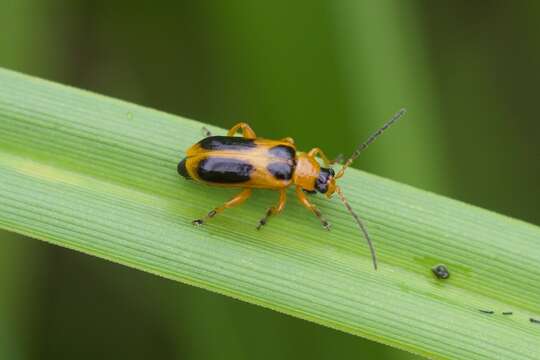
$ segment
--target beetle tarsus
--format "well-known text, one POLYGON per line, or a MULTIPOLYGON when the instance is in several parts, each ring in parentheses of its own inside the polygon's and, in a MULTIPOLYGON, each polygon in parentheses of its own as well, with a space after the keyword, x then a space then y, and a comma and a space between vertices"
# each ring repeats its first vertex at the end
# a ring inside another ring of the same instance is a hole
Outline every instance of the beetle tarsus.
POLYGON ((325 219, 320 211, 314 206, 313 206, 312 210, 314 213, 319 219, 322 225, 325 230, 329 231, 331 227, 331 224, 325 219))
POLYGON ((212 135, 212 134, 207 128, 203 126, 201 130, 202 132, 204 137, 211 137, 212 135))
POLYGON ((273 208, 269 208, 266 213, 264 217, 260 220, 258 225, 257 226, 257 230, 260 230, 263 226, 267 224, 268 218, 273 214, 275 210, 273 208))
POLYGON ((208 213, 204 219, 197 219, 192 222, 192 224, 196 226, 200 226, 204 224, 206 219, 207 220, 208 220, 215 216, 217 214, 217 210, 215 208, 208 213))
POLYGON ((323 227, 324 227, 325 230, 330 231, 331 227, 331 225, 328 221, 324 220, 321 221, 323 227))

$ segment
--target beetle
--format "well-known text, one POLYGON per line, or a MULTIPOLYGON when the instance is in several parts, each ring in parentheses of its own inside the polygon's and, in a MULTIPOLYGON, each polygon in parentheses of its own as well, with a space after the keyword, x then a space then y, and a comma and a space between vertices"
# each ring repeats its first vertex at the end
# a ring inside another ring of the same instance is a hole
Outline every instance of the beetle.
POLYGON ((241 188, 241 192, 225 203, 211 210, 204 218, 192 221, 194 225, 200 226, 226 209, 240 205, 250 197, 253 189, 270 189, 279 191, 279 200, 277 204, 269 208, 257 226, 258 231, 264 226, 270 217, 279 214, 284 208, 286 200, 286 189, 295 185, 296 195, 301 204, 316 215, 326 230, 330 230, 330 224, 323 216, 316 206, 309 201, 305 193, 321 193, 330 199, 335 192, 357 223, 367 242, 371 252, 374 268, 377 269, 376 254, 367 230, 360 218, 353 210, 344 195, 340 187, 336 185, 336 180, 342 177, 347 169, 360 154, 367 147, 390 126, 405 114, 406 110, 402 109, 397 113, 355 150, 337 173, 330 166, 337 161, 331 161, 320 148, 313 148, 308 153, 297 151, 293 139, 289 137, 278 140, 271 140, 257 137, 252 128, 246 123, 239 123, 230 128, 226 136, 213 136, 207 131, 206 137, 189 148, 177 167, 178 173, 186 179, 214 186, 241 188), (321 159, 324 166, 320 165, 317 156, 321 159), (235 136, 238 131, 242 133, 241 137, 235 136))

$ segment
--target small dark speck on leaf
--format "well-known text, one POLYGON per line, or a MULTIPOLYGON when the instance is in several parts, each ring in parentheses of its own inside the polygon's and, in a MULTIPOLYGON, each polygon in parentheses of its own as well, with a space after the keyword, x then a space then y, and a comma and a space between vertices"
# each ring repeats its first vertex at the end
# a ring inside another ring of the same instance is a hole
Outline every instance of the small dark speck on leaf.
POLYGON ((494 311, 490 310, 485 310, 479 309, 478 311, 482 312, 480 313, 490 314, 494 314, 494 311))
POLYGON ((533 323, 540 324, 540 320, 532 318, 529 319, 531 323, 533 323))
POLYGON ((502 312, 502 315, 511 315, 514 313, 512 312, 502 312))
POLYGON ((445 265, 441 264, 439 264, 431 268, 433 273, 437 278, 441 279, 445 279, 449 278, 450 274, 448 269, 445 265))

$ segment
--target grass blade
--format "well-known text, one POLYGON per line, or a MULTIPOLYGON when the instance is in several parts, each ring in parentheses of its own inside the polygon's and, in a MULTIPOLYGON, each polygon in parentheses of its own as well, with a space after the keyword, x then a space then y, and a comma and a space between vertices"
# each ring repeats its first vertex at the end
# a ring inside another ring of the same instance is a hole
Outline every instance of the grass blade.
POLYGON ((523 359, 540 358, 540 327, 530 322, 529 317, 540 318, 540 262, 540 228, 526 223, 351 169, 341 182, 351 204, 366 221, 378 252, 380 271, 372 271, 370 254, 349 215, 338 201, 314 200, 335 225, 329 234, 296 201, 290 201, 283 215, 272 220, 262 232, 254 229, 265 208, 277 200, 275 193, 260 191, 242 207, 228 211, 203 228, 194 228, 190 222, 227 198, 234 192, 201 186, 179 178, 175 168, 185 149, 201 137, 201 124, 197 122, 0 69, 0 227, 176 280, 194 285, 430 357, 474 359, 487 358, 523 359), (448 266, 452 276, 446 281, 436 280, 429 269, 440 261, 448 266), (501 316, 501 311, 513 311, 513 316, 501 316), (480 313, 479 309, 494 310, 495 314, 480 313))

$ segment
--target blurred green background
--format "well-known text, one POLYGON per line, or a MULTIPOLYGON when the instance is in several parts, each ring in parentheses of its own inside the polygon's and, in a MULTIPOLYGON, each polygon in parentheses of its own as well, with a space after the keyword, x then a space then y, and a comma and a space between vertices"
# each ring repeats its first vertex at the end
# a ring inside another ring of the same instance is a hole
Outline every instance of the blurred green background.
MULTIPOLYGON (((540 78, 540 2, 321 1, 201 1, 151 2, 72 0, 0 0, 0 66, 8 68, 225 127, 241 120, 249 122, 259 134, 269 137, 293 136, 300 148, 322 147, 331 156, 349 152, 402 105, 410 111, 405 118, 357 161, 355 167, 534 223, 540 223, 540 142, 540 124, 537 107, 540 78)), ((107 358, 257 359, 292 358, 330 359, 345 358, 412 359, 410 354, 195 288, 176 283, 10 233, 0 232, 0 359, 107 358)))

